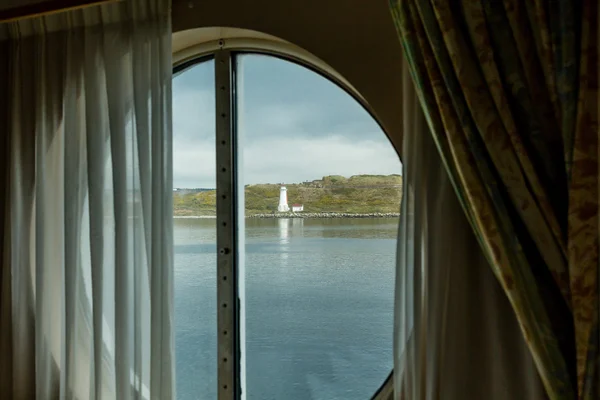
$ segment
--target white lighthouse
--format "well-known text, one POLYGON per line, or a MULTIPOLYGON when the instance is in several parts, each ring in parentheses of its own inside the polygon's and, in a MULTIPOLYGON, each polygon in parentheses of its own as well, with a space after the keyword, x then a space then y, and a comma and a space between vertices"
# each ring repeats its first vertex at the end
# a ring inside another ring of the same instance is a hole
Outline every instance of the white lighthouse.
POLYGON ((287 190, 285 186, 281 186, 280 191, 280 197, 279 201, 278 210, 280 212, 289 212, 290 209, 289 209, 287 197, 287 190))

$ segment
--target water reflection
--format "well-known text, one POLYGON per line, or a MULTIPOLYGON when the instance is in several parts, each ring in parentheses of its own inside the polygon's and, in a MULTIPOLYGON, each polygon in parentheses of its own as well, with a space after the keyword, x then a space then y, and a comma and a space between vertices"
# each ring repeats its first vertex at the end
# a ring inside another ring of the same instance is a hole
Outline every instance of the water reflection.
POLYGON ((300 218, 280 218, 277 222, 278 227, 279 231, 279 240, 280 244, 289 244, 292 237, 304 237, 304 219, 300 218))
POLYGON ((292 235, 295 236, 304 236, 304 219, 302 218, 295 218, 293 219, 292 220, 292 235))
POLYGON ((282 219, 278 219, 279 235, 279 240, 280 244, 285 245, 289 244, 290 230, 290 219, 286 218, 280 218, 282 219))
POLYGON ((280 249, 279 256, 280 264, 281 268, 286 268, 288 264, 289 253, 290 233, 290 220, 287 218, 282 218, 278 220, 279 234, 279 241, 280 249))

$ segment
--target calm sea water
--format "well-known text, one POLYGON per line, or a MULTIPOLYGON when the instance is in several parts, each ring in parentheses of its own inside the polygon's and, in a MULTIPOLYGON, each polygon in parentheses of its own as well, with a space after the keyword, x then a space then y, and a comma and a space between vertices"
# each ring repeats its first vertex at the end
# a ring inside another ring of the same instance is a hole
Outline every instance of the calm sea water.
MULTIPOLYGON (((392 369, 393 293, 397 219, 321 219, 317 220, 283 219, 246 220, 246 399, 259 400, 302 400, 369 399, 392 369)), ((216 288, 215 284, 216 252, 215 219, 175 219, 175 306, 177 399, 216 399, 216 288)))

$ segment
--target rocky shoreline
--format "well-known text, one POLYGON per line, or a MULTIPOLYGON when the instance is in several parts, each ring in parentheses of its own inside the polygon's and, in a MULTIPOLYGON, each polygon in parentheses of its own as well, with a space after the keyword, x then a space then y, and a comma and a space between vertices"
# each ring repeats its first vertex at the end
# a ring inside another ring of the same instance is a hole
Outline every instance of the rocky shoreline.
POLYGON ((300 212, 302 213, 269 213, 248 215, 247 218, 257 218, 261 219, 270 218, 300 218, 304 219, 313 218, 395 218, 400 216, 400 213, 324 213, 326 212, 320 213, 300 212))

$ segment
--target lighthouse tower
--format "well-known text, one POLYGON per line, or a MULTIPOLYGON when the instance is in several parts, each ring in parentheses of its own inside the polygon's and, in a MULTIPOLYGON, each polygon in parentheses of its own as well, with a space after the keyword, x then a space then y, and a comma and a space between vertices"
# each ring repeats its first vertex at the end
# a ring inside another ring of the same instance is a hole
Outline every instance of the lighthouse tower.
POLYGON ((287 197, 287 190, 285 186, 281 186, 280 191, 280 197, 279 201, 278 210, 280 212, 289 212, 290 209, 289 209, 287 197))

